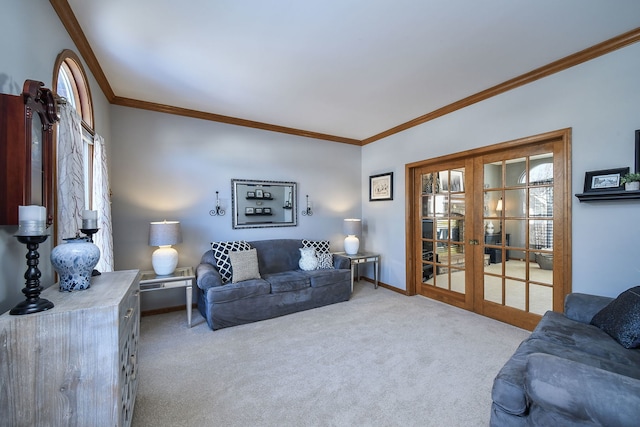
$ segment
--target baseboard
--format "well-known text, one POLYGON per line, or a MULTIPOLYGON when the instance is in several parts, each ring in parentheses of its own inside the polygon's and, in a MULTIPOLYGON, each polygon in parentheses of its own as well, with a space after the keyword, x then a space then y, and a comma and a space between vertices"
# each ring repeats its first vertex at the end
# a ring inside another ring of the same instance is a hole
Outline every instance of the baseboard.
MULTIPOLYGON (((186 305, 180 305, 182 306, 165 307, 157 309, 143 311, 141 312, 141 316, 148 316, 168 313, 170 312, 181 311, 185 311, 186 309, 186 305)), ((193 303, 192 307, 197 309, 197 305, 193 303)))

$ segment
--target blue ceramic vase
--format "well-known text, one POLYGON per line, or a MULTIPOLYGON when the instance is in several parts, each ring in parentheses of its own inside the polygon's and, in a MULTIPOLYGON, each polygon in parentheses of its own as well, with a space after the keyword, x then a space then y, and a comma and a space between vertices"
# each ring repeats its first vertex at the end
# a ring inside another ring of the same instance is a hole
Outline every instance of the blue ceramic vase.
POLYGON ((60 291, 71 291, 88 289, 90 286, 90 282, 93 269, 99 261, 100 255, 100 249, 86 237, 77 237, 64 239, 66 243, 56 246, 51 253, 51 261, 54 268, 59 275, 59 283, 60 291))

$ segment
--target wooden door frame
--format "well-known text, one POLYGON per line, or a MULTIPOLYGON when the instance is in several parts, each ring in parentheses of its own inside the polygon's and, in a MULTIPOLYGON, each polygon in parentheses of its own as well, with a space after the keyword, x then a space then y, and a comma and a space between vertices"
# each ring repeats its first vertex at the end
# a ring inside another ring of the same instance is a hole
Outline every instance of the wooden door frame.
MULTIPOLYGON (((416 186, 421 186, 414 177, 416 169, 428 166, 434 166, 440 163, 465 160, 501 151, 560 140, 562 144, 562 153, 564 161, 564 176, 561 184, 564 202, 561 207, 564 221, 564 227, 562 231, 562 237, 564 265, 561 282, 555 282, 562 287, 563 298, 572 291, 572 245, 571 232, 572 228, 571 165, 571 127, 558 130, 469 150, 407 164, 405 166, 405 217, 406 269, 407 295, 417 295, 417 278, 415 272, 421 260, 415 258, 418 243, 414 237, 417 232, 417 220, 414 206, 420 201, 416 199, 416 186)), ((558 172, 554 171, 554 175, 559 178, 558 172)), ((558 311, 557 305, 554 310, 558 311)))

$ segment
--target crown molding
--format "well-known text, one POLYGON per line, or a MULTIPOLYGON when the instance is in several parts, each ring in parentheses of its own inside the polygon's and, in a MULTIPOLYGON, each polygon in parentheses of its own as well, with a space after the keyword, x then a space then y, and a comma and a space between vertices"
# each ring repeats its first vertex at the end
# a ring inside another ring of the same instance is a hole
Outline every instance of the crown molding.
POLYGON ((362 144, 359 140, 326 134, 292 128, 260 122, 243 119, 195 110, 128 98, 116 96, 112 101, 112 104, 122 106, 188 117, 241 126, 269 131, 282 133, 299 136, 336 142, 355 145, 362 144))
POLYGON ((115 94, 112 89, 91 47, 88 42, 84 33, 71 8, 66 0, 50 0, 51 4, 71 38, 75 44, 81 56, 86 63, 104 94, 110 103, 115 98, 115 94))
POLYGON ((535 81, 609 53, 640 41, 640 27, 568 56, 507 81, 438 109, 388 130, 363 140, 361 145, 365 145, 451 113, 458 110, 535 81))
POLYGON ((368 138, 361 140, 291 128, 211 113, 120 97, 115 95, 67 0, 50 0, 50 2, 90 70, 110 103, 118 105, 230 124, 305 137, 355 145, 363 146, 451 113, 503 93, 596 58, 640 41, 640 27, 583 50, 460 100, 440 108, 368 138))

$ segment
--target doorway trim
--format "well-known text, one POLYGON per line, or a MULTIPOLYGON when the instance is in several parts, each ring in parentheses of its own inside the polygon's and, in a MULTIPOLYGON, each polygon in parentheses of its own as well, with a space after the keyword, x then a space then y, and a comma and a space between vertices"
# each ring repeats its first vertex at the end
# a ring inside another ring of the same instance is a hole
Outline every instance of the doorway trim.
POLYGON ((419 202, 416 198, 416 186, 420 185, 415 179, 414 170, 426 166, 433 166, 441 163, 472 158, 506 150, 555 141, 559 140, 563 142, 562 146, 564 163, 564 178, 561 185, 564 196, 564 204, 561 208, 564 221, 564 227, 562 231, 564 265, 563 278, 561 284, 563 297, 572 291, 572 264, 571 259, 572 255, 571 236, 572 225, 571 168, 571 127, 558 130, 460 152, 411 163, 405 165, 406 201, 405 210, 406 234, 405 238, 406 246, 406 261, 407 295, 416 295, 417 291, 416 263, 422 261, 415 258, 418 243, 414 238, 418 224, 413 207, 419 202))

